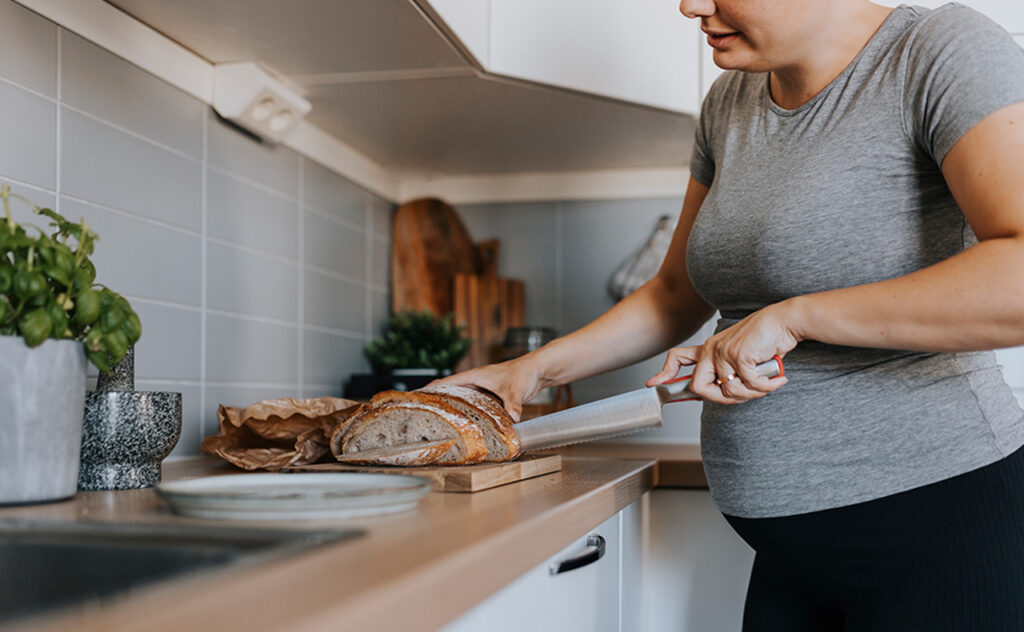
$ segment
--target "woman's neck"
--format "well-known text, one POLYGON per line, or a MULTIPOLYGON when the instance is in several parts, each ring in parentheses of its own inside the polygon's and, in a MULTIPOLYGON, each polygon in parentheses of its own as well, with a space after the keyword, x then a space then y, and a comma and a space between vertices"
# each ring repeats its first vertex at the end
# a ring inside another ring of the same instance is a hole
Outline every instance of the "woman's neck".
POLYGON ((794 109, 807 102, 820 92, 848 66, 880 27, 892 9, 869 3, 850 3, 850 12, 845 15, 837 15, 830 23, 836 26, 832 31, 819 33, 817 38, 802 48, 803 53, 798 53, 792 62, 774 69, 770 72, 770 87, 772 99, 779 106, 788 109, 794 109))

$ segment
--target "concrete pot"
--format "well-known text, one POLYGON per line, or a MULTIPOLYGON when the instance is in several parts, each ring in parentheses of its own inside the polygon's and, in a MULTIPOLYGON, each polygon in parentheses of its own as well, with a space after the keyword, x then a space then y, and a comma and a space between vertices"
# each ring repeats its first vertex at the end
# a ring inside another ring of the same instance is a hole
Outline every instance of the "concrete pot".
POLYGON ((19 336, 0 336, 0 504, 21 504, 62 500, 72 497, 77 490, 84 402, 86 386, 86 358, 81 342, 48 340, 38 347, 30 349, 19 336))

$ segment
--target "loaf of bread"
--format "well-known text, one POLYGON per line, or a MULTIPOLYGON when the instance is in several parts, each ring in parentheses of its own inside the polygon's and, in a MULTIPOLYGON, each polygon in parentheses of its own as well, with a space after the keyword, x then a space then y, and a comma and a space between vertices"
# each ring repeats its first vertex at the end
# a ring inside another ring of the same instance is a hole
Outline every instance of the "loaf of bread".
POLYGON ((468 464, 483 461, 506 461, 514 459, 520 455, 519 437, 513 426, 513 420, 495 398, 472 388, 446 385, 429 387, 413 392, 385 391, 374 396, 370 402, 343 427, 339 427, 330 440, 332 453, 341 461, 395 465, 468 464))
POLYGON ((339 462, 351 464, 369 465, 420 466, 433 464, 456 443, 455 438, 432 442, 418 442, 402 446, 386 447, 356 452, 336 457, 339 462))

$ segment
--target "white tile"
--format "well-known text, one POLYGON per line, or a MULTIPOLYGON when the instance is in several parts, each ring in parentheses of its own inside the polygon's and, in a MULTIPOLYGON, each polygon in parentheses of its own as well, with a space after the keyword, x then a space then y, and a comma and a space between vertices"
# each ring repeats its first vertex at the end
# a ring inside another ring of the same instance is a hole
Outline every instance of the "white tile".
POLYGON ((140 297, 199 306, 201 302, 201 240, 198 236, 181 232, 145 221, 65 198, 62 202, 62 213, 75 221, 82 217, 99 236, 92 259, 97 269, 97 280, 120 293, 140 297))
POLYGON ((57 28, 55 24, 14 2, 6 0, 0 2, 0 76, 51 97, 56 97, 57 57, 57 28))
MULTIPOLYGON (((12 219, 19 224, 30 224, 48 232, 52 232, 47 218, 34 213, 29 205, 19 200, 11 200, 12 219)), ((29 187, 17 184, 9 184, 12 192, 25 198, 32 204, 39 207, 53 209, 55 208, 56 198, 52 193, 42 191, 29 187)), ((3 176, 0 174, 0 182, 3 182, 3 176)), ((0 214, 0 222, 4 218, 0 214)))
POLYGON ((209 235, 292 259, 297 258, 297 238, 298 210, 296 204, 268 194, 241 181, 211 170, 208 174, 207 227, 209 235))
POLYGON ((366 237, 364 233, 353 228, 325 218, 314 212, 306 211, 304 219, 305 247, 305 263, 356 279, 364 279, 366 275, 366 237))
MULTIPOLYGON (((558 295, 554 292, 545 292, 531 288, 528 284, 525 289, 525 313, 526 325, 531 326, 558 328, 557 317, 557 303, 558 295)), ((559 335, 566 332, 558 331, 559 335)))
POLYGON ((215 382, 292 383, 297 382, 297 332, 295 328, 211 314, 207 318, 207 380, 215 382))
POLYGON ((61 45, 61 96, 62 102, 153 140, 186 153, 198 159, 202 158, 202 121, 206 111, 205 105, 178 89, 75 34, 63 31, 61 45))
POLYGON ((285 194, 293 199, 298 197, 298 173, 299 155, 282 145, 272 145, 256 140, 219 119, 210 107, 208 117, 208 159, 211 164, 254 181, 285 194))
POLYGON ((606 293, 601 291, 593 292, 582 292, 570 290, 563 290, 559 296, 562 303, 562 320, 557 326, 559 331, 566 334, 574 331, 588 324, 603 314, 615 304, 614 300, 606 293))
POLYGON ((13 178, 53 190, 56 184, 56 106, 51 102, 12 85, 0 81, 0 171, 0 179, 13 178))
POLYGON ((64 108, 62 115, 62 192, 94 202, 197 231, 201 229, 201 164, 185 158, 76 112, 64 108))
POLYGON ((365 343, 359 340, 336 335, 306 330, 304 334, 304 378, 307 384, 328 384, 335 385, 336 393, 340 394, 342 383, 354 373, 369 373, 369 366, 362 353, 365 343))
POLYGON ((529 291, 549 292, 555 290, 556 250, 556 203, 542 202, 538 203, 510 203, 460 206, 457 210, 475 242, 496 238, 500 240, 498 273, 503 277, 523 280, 529 291))
POLYGON ((198 311, 156 304, 136 300, 131 302, 142 323, 142 335, 136 346, 135 357, 136 379, 141 380, 155 381, 162 380, 200 380, 200 343, 201 317, 198 311))
POLYGON ((341 176, 310 160, 306 160, 304 168, 305 181, 304 185, 305 204, 362 227, 366 226, 366 209, 369 199, 369 194, 356 184, 341 176))
POLYGON ((574 383, 574 389, 578 389, 577 401, 582 402, 613 396, 632 390, 642 388, 646 380, 662 369, 664 357, 655 357, 617 370, 596 376, 574 383))
POLYGON ((562 220, 561 240, 562 264, 562 277, 559 281, 560 287, 590 292, 603 291, 610 277, 618 266, 641 249, 654 230, 660 215, 678 216, 681 201, 674 199, 653 199, 647 200, 560 202, 562 220))
POLYGON ((374 234, 384 237, 389 237, 391 234, 391 222, 395 206, 386 200, 375 195, 370 194, 370 214, 374 234))
POLYGON ((182 394, 182 426, 180 438, 170 456, 194 456, 200 453, 199 447, 202 437, 202 419, 200 411, 200 395, 201 387, 197 384, 184 384, 145 380, 136 380, 136 390, 143 391, 161 391, 178 392, 182 394))
POLYGON ((366 333, 366 293, 365 288, 313 272, 307 271, 305 275, 304 294, 305 307, 304 311, 305 323, 360 333, 366 333))
POLYGON ((237 385, 209 385, 206 390, 206 409, 204 413, 204 429, 207 437, 218 433, 217 409, 219 405, 233 406, 243 408, 263 400, 287 397, 298 397, 299 393, 297 387, 260 387, 237 385))
POLYGON ((387 327, 387 323, 390 313, 390 298, 387 291, 371 290, 370 294, 371 310, 371 329, 369 334, 375 337, 383 334, 387 327))
POLYGON ((375 237, 371 240, 372 246, 372 264, 370 274, 370 279, 373 283, 383 286, 388 285, 390 277, 390 265, 391 251, 389 242, 385 240, 375 237))
POLYGON ((207 253, 207 304, 210 308, 295 322, 298 314, 297 267, 283 262, 216 243, 209 243, 207 253))

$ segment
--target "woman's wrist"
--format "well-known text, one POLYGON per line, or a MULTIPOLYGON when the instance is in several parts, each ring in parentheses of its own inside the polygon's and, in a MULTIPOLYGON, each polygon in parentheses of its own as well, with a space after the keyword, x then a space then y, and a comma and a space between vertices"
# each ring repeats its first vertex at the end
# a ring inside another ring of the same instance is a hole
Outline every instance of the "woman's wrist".
POLYGON ((538 386, 538 390, 555 386, 564 382, 560 378, 551 360, 551 343, 543 347, 522 356, 515 361, 520 363, 521 368, 538 386))
POLYGON ((794 296, 778 303, 774 307, 778 310, 780 322, 788 331, 798 343, 804 340, 815 339, 813 332, 813 323, 814 299, 812 295, 794 296))

